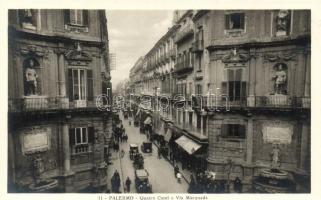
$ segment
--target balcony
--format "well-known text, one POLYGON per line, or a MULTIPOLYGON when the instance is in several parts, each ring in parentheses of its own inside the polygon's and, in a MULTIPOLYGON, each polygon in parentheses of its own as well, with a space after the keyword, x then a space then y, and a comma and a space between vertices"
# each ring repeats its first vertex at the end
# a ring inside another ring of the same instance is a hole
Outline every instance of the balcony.
POLYGON ((175 43, 176 43, 180 42, 189 37, 193 36, 194 34, 193 24, 192 23, 188 23, 179 30, 175 38, 175 43))
POLYGON ((217 96, 214 95, 210 96, 197 96, 193 97, 193 107, 196 108, 219 109, 224 109, 229 110, 233 108, 251 108, 274 109, 310 109, 311 101, 310 97, 293 97, 282 95, 284 96, 273 96, 275 95, 267 96, 257 96, 241 97, 237 97, 217 96))
POLYGON ((177 58, 176 57, 176 49, 171 49, 169 52, 170 57, 173 59, 177 58))
POLYGON ((189 72, 193 71, 193 66, 189 61, 189 59, 186 59, 184 62, 176 63, 174 68, 174 72, 177 73, 182 73, 189 72))
POLYGON ((92 101, 84 100, 79 100, 69 101, 69 98, 61 97, 52 97, 37 96, 33 97, 26 97, 22 98, 10 99, 8 101, 8 112, 14 113, 21 112, 45 111, 65 110, 76 109, 93 109, 97 110, 99 106, 105 105, 106 106, 108 100, 106 99, 101 98, 100 101, 101 100, 100 104, 96 102, 97 98, 95 96, 92 101))
POLYGON ((203 52, 204 48, 204 40, 196 40, 198 41, 194 41, 192 47, 192 51, 196 53, 200 53, 203 52))

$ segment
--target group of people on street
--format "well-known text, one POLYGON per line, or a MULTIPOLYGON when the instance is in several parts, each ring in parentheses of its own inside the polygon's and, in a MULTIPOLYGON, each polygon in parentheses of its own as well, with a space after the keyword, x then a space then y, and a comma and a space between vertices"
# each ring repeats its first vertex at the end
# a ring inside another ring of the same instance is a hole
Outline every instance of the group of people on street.
POLYGON ((118 152, 119 150, 119 143, 122 142, 126 142, 127 144, 128 139, 128 135, 127 135, 124 127, 122 123, 122 120, 119 120, 117 124, 117 122, 113 122, 112 127, 114 139, 114 141, 113 145, 114 151, 118 152))
MULTIPOLYGON (((198 172, 196 173, 196 177, 195 179, 193 173, 190 177, 190 181, 188 191, 190 193, 223 193, 230 192, 228 187, 230 186, 228 185, 226 180, 215 180, 207 176, 206 173, 202 172, 198 172)), ((234 192, 241 193, 242 191, 242 183, 239 177, 236 177, 233 183, 234 192)))

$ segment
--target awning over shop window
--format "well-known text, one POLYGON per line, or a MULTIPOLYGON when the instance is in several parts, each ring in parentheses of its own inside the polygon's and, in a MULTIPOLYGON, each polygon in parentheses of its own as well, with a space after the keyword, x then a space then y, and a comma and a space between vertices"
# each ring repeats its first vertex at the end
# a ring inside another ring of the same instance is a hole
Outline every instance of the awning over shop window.
POLYGON ((147 117, 144 122, 145 125, 150 125, 151 123, 151 117, 147 117))
POLYGON ((172 130, 169 128, 168 128, 164 138, 165 141, 169 142, 172 136, 172 130))
POLYGON ((174 141, 187 152, 191 155, 192 154, 198 150, 198 149, 202 146, 198 144, 192 140, 183 135, 184 136, 182 136, 176 140, 174 141))

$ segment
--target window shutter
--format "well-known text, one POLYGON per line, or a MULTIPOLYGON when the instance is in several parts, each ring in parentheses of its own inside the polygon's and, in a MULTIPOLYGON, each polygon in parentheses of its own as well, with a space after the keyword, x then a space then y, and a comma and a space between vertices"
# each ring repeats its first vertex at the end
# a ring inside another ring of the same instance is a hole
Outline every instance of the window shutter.
POLYGON ((239 125, 238 128, 239 126, 238 131, 239 133, 238 134, 240 138, 245 138, 245 125, 239 125))
POLYGON ((92 70, 87 70, 87 99, 88 101, 92 101, 93 99, 93 75, 92 70))
POLYGON ((245 28, 245 13, 240 13, 240 28, 243 29, 245 28))
POLYGON ((75 144, 75 129, 73 128, 69 128, 69 142, 70 146, 76 145, 75 144))
POLYGON ((242 99, 246 99, 247 95, 247 91, 246 93, 247 89, 246 91, 247 84, 244 80, 241 84, 242 84, 241 87, 241 95, 242 99))
POLYGON ((94 142, 95 135, 94 134, 94 127, 88 127, 88 143, 89 143, 93 144, 94 142))
POLYGON ((225 15, 225 29, 228 30, 230 29, 230 15, 225 15))
POLYGON ((222 124, 221 127, 221 135, 222 137, 226 137, 228 134, 228 125, 226 124, 222 124))
POLYGON ((83 10, 83 25, 87 27, 89 26, 89 11, 87 10, 83 10))
POLYGON ((65 9, 64 12, 64 23, 66 24, 70 24, 70 10, 69 9, 65 9))
POLYGON ((242 79, 242 69, 237 69, 235 72, 235 80, 233 81, 241 81, 242 79))
POLYGON ((227 75, 228 81, 235 81, 234 70, 232 70, 228 69, 227 71, 227 75))
POLYGON ((68 69, 68 87, 69 101, 73 101, 73 95, 74 97, 73 92, 73 86, 72 73, 72 69, 68 69))

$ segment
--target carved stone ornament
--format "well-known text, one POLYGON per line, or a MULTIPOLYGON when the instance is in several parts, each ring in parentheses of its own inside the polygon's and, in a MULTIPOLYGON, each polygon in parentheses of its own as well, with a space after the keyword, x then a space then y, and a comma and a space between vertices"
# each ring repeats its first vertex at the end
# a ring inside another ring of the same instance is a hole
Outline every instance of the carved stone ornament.
POLYGON ((290 60, 296 61, 296 54, 292 52, 280 52, 278 53, 266 53, 264 56, 264 61, 267 62, 281 62, 292 61, 290 60))
POLYGON ((249 56, 245 54, 242 54, 236 51, 238 50, 234 49, 230 51, 230 53, 222 57, 222 62, 227 63, 244 63, 248 61, 249 60, 249 56))
POLYGON ((49 54, 49 50, 46 49, 42 47, 34 45, 22 45, 22 47, 21 45, 19 49, 18 47, 18 52, 23 55, 28 55, 40 57, 44 57, 47 58, 49 54))

